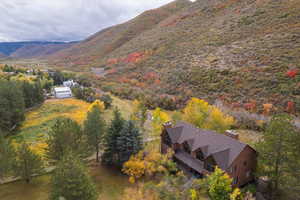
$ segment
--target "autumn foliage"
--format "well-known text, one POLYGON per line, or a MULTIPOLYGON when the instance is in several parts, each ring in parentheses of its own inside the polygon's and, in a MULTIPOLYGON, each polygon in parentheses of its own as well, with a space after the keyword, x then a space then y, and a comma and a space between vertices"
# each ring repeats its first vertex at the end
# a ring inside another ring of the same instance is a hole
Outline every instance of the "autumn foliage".
POLYGON ((221 111, 221 110, 214 106, 210 105, 205 101, 201 99, 193 98, 192 98, 183 110, 183 114, 182 118, 186 121, 200 128, 214 130, 221 133, 225 132, 228 129, 234 124, 234 120, 232 116, 227 115, 221 111))
POLYGON ((291 101, 290 100, 287 104, 287 106, 286 111, 290 113, 294 113, 295 111, 295 103, 291 101))
POLYGON ((124 59, 124 62, 129 63, 134 63, 138 62, 142 57, 143 59, 144 53, 139 52, 135 52, 130 54, 127 56, 128 57, 124 59))
POLYGON ((247 103, 244 104, 244 108, 248 111, 254 112, 257 106, 256 102, 254 101, 247 103))
POLYGON ((265 115, 269 115, 270 113, 273 109, 273 104, 263 104, 263 114, 265 115))
POLYGON ((176 167, 175 165, 171 160, 173 154, 174 153, 170 151, 166 154, 162 154, 158 152, 154 151, 146 152, 142 151, 137 154, 138 155, 131 156, 130 160, 125 163, 124 163, 122 171, 129 176, 129 180, 132 184, 133 183, 138 179, 144 176, 152 177, 153 176, 160 173, 167 173, 170 171, 176 171, 176 167))
POLYGON ((295 78, 299 71, 300 70, 294 69, 287 71, 286 74, 289 78, 295 78))
POLYGON ((134 52, 128 55, 124 58, 112 58, 107 60, 107 65, 114 65, 120 63, 135 63, 139 62, 142 58, 144 58, 146 54, 143 52, 134 52))
POLYGON ((152 121, 151 123, 153 131, 153 135, 157 136, 158 135, 161 133, 162 129, 162 125, 167 122, 171 120, 170 116, 165 112, 160 109, 161 108, 156 108, 152 113, 152 121))
POLYGON ((103 102, 99 100, 97 100, 93 102, 89 107, 88 111, 92 111, 94 108, 95 107, 96 107, 101 111, 103 112, 105 110, 105 106, 103 102))

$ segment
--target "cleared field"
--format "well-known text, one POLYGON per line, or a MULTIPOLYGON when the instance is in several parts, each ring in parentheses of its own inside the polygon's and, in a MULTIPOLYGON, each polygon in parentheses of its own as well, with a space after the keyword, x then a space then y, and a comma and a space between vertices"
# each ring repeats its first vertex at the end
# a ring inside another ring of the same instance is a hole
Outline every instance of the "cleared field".
POLYGON ((35 143, 36 142, 43 141, 47 136, 48 131, 55 121, 56 118, 61 117, 68 117, 75 120, 81 124, 85 118, 87 110, 88 110, 89 104, 83 101, 75 99, 65 99, 59 100, 53 99, 55 100, 49 100, 45 101, 43 105, 33 110, 26 113, 25 120, 22 125, 19 132, 12 138, 17 140, 24 139, 29 142, 35 143))
MULTIPOLYGON (((25 120, 22 125, 19 132, 12 138, 16 140, 24 139, 29 142, 34 143, 42 141, 47 137, 47 134, 50 128, 58 117, 67 117, 72 119, 82 124, 86 117, 86 114, 90 105, 89 103, 76 99, 53 99, 49 100, 46 100, 43 105, 33 110, 26 113, 25 120)), ((113 107, 119 108, 124 118, 128 119, 132 111, 132 104, 130 101, 122 100, 116 97, 112 97, 113 99, 113 107)), ((112 119, 113 109, 108 109, 103 113, 104 119, 108 122, 112 119)))

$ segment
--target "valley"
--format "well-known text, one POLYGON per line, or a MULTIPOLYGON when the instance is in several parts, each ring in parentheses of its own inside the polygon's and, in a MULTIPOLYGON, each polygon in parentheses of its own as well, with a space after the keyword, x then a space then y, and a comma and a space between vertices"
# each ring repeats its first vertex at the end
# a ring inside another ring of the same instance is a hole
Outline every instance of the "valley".
MULTIPOLYGON (((44 39, 37 41, 19 41, 20 34, 11 42, 0 42, 0 200, 7 200, 204 200, 300 200, 300 141, 300 0, 174 0, 162 6, 145 11, 126 21, 125 5, 114 2, 102 8, 97 0, 88 3, 89 9, 81 10, 86 5, 73 2, 82 15, 89 13, 89 18, 82 17, 85 26, 71 21, 74 17, 57 17, 70 15, 71 4, 54 2, 46 6, 54 6, 52 14, 59 11, 36 37, 44 39), (115 21, 115 25, 109 26, 101 21, 90 26, 103 28, 97 32, 91 31, 88 37, 82 29, 96 18, 115 21), (72 23, 54 26, 50 23, 60 23, 65 20, 72 23)), ((10 41, 9 37, 0 31, 0 40, 10 41)), ((29 23, 28 27, 43 23, 31 23, 31 17, 21 22, 29 23)), ((14 7, 0 4, 0 8, 14 9, 14 7)), ((129 6, 145 5, 144 1, 129 6)), ((4 24, 13 26, 8 19, 4 24)), ((23 8, 29 8, 26 3, 23 8)))

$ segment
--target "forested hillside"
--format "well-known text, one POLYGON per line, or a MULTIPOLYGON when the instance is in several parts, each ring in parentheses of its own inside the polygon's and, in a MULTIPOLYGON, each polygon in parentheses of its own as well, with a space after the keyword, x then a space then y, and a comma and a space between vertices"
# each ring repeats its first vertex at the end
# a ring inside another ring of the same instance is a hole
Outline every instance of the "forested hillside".
POLYGON ((237 108, 241 107, 250 110, 261 112, 270 108, 274 110, 284 110, 295 113, 300 111, 299 83, 300 77, 298 72, 300 67, 300 2, 296 0, 199 0, 193 3, 186 0, 178 0, 161 8, 149 11, 126 23, 106 29, 78 44, 57 53, 50 57, 53 65, 73 67, 72 69, 87 69, 91 67, 101 67, 106 69, 106 76, 98 81, 104 89, 112 91, 120 96, 134 98, 141 95, 147 99, 154 99, 159 94, 159 99, 164 99, 166 107, 175 108, 179 106, 191 96, 196 96, 212 101, 220 98, 232 106, 237 108))

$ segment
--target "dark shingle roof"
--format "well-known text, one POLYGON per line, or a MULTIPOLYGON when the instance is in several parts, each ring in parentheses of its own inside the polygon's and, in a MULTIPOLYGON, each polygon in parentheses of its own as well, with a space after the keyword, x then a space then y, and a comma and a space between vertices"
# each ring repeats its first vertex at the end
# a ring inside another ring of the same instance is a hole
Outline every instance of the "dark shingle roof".
POLYGON ((174 155, 176 159, 177 159, 184 163, 193 169, 199 172, 202 172, 200 171, 204 170, 204 163, 199 160, 194 159, 190 154, 180 151, 181 152, 178 152, 174 155))
POLYGON ((201 149, 202 153, 203 153, 205 158, 212 156, 217 163, 221 168, 225 170, 234 161, 247 145, 239 141, 225 135, 217 133, 213 131, 199 129, 192 125, 184 122, 180 122, 171 128, 166 128, 167 131, 173 143, 181 144, 187 141, 192 151, 197 151, 195 150, 201 149))

